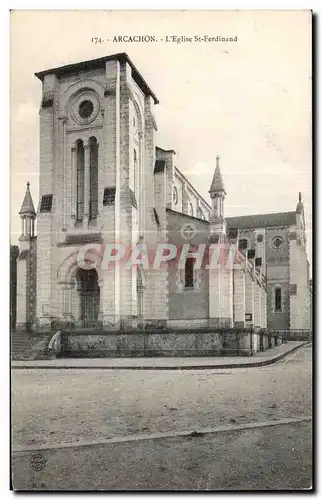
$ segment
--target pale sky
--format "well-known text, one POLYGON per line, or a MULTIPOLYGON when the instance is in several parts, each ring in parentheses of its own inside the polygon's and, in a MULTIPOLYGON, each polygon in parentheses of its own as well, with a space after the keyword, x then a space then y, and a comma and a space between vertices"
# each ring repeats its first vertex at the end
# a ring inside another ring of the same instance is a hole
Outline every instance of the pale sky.
POLYGON ((295 210, 300 190, 304 201, 308 244, 308 255, 311 262, 312 245, 311 224, 312 211, 311 94, 311 11, 14 11, 11 15, 11 227, 12 243, 17 244, 21 226, 18 213, 24 196, 26 181, 30 181, 35 208, 38 202, 39 158, 39 108, 41 96, 41 83, 33 74, 38 71, 120 52, 127 53, 160 101, 154 110, 158 125, 157 146, 176 150, 176 165, 189 179, 204 198, 210 202, 208 193, 218 153, 221 158, 221 168, 227 193, 225 204, 225 216, 230 216, 295 210), (190 43, 165 43, 166 35, 188 36, 237 36, 239 41, 231 43, 194 42, 190 43), (159 41, 152 43, 119 43, 107 40, 119 35, 155 35, 159 41), (104 44, 93 44, 90 37, 102 37, 104 44))

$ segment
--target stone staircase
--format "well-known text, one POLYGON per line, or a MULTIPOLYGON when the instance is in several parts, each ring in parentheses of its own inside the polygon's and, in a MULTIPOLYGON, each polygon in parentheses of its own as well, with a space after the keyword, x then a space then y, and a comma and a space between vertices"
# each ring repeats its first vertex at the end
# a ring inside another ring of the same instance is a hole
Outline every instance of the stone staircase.
POLYGON ((27 359, 31 360, 36 359, 45 359, 47 352, 47 348, 48 342, 52 334, 41 334, 36 336, 32 335, 28 332, 24 331, 11 331, 11 356, 12 360, 23 360, 27 359))
POLYGON ((32 342, 29 333, 24 331, 11 331, 11 356, 13 360, 20 359, 28 359, 30 355, 31 351, 32 342))

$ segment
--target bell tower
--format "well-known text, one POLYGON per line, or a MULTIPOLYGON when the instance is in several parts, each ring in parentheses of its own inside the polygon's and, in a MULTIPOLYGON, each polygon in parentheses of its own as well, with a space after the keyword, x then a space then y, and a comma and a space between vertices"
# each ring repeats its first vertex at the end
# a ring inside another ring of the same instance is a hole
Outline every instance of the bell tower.
POLYGON ((150 213, 153 207, 154 132, 156 128, 152 108, 158 101, 127 55, 123 53, 40 72, 36 74, 42 83, 42 96, 40 114, 40 202, 38 212, 38 244, 37 319, 42 326, 48 326, 57 320, 68 319, 77 326, 84 327, 98 324, 108 327, 130 324, 137 316, 137 278, 135 270, 118 266, 106 269, 102 266, 105 245, 119 243, 126 252, 141 239, 149 227, 150 213), (84 267, 80 273, 79 251, 86 246, 88 253, 84 267))

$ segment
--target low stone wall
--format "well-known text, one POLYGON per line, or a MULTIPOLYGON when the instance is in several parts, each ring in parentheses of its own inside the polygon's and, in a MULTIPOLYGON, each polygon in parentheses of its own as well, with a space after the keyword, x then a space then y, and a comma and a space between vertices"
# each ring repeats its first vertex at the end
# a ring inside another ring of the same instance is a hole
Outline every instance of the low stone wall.
POLYGON ((275 343, 274 338, 270 339, 267 332, 231 331, 171 331, 132 332, 75 332, 69 333, 65 340, 56 350, 56 354, 64 356, 73 357, 127 357, 186 356, 240 356, 244 355, 250 356, 261 350, 265 350, 270 347, 274 347, 275 343))

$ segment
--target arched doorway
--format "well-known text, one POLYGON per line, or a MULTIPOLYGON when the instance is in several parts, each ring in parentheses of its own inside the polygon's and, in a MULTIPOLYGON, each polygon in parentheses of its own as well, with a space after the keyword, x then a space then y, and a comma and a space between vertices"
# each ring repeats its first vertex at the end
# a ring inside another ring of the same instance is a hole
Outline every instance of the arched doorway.
POLYGON ((79 316, 80 322, 83 327, 93 327, 97 325, 100 306, 100 289, 98 283, 98 276, 95 269, 86 270, 82 269, 79 269, 76 274, 77 288, 79 295, 79 316))

